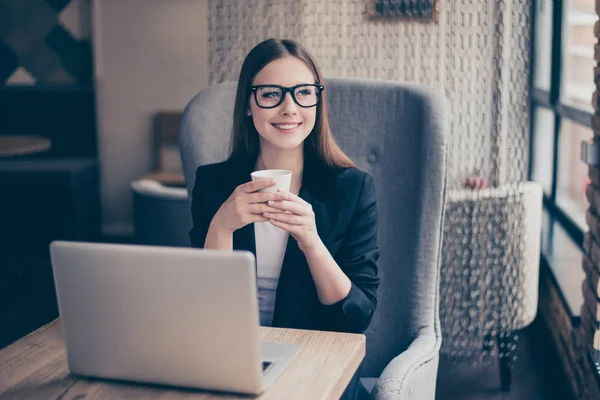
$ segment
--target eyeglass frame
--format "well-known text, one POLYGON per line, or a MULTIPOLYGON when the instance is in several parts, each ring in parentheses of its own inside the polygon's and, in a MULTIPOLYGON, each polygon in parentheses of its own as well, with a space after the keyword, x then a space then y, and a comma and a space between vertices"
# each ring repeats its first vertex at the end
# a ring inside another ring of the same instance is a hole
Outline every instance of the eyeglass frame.
POLYGON ((284 102, 287 93, 289 92, 295 104, 303 108, 311 108, 317 106, 321 100, 321 94, 325 87, 324 85, 320 84, 302 84, 291 87, 287 87, 271 84, 266 85, 261 85, 251 86, 251 90, 254 94, 255 103, 259 108, 268 109, 276 108, 284 102), (282 90, 282 95, 278 103, 272 106, 265 107, 260 105, 257 97, 257 93, 258 89, 262 88, 269 87, 277 88, 282 90), (310 86, 314 87, 318 89, 317 96, 317 101, 314 105, 310 106, 304 106, 299 103, 296 98, 294 92, 298 87, 310 86))

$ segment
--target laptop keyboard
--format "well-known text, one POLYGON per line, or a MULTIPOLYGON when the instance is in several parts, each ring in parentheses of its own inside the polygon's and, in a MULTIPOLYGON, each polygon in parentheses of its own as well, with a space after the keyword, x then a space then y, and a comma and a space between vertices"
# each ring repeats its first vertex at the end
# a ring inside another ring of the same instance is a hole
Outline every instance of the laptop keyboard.
POLYGON ((266 369, 273 363, 267 361, 263 361, 262 364, 262 368, 263 372, 267 370, 266 369))

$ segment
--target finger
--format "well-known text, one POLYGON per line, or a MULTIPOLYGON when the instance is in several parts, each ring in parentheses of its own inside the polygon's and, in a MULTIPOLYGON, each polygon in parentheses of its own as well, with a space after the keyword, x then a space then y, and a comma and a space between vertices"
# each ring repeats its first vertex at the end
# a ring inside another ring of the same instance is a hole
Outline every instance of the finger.
POLYGON ((269 179, 256 179, 258 180, 248 182, 238 186, 241 191, 245 193, 250 193, 255 192, 258 190, 273 186, 276 184, 275 180, 269 179))
POLYGON ((295 231, 295 226, 282 222, 274 220, 269 220, 270 223, 275 226, 280 228, 289 233, 292 234, 293 231, 295 231))
POLYGON ((302 217, 292 214, 276 213, 272 213, 267 213, 262 214, 270 220, 274 220, 292 225, 305 225, 306 219, 302 217))
POLYGON ((310 203, 307 202, 303 199, 297 195, 293 194, 294 193, 284 191, 280 191, 280 193, 283 193, 287 195, 287 199, 296 203, 301 204, 308 206, 310 206, 310 203))
POLYGON ((250 223, 261 222, 265 222, 269 220, 269 219, 265 217, 261 214, 251 214, 249 218, 248 219, 248 224, 250 223))
POLYGON ((271 207, 263 203, 258 203, 254 204, 250 204, 249 207, 249 212, 253 214, 274 213, 281 213, 281 210, 277 209, 278 208, 271 207))
POLYGON ((293 212, 291 213, 302 216, 308 216, 313 210, 303 205, 286 200, 282 201, 268 201, 267 204, 272 207, 277 208, 281 210, 293 212))
POLYGON ((248 194, 248 203, 265 203, 270 200, 277 201, 283 200, 287 199, 287 195, 285 193, 277 192, 256 192, 248 194))

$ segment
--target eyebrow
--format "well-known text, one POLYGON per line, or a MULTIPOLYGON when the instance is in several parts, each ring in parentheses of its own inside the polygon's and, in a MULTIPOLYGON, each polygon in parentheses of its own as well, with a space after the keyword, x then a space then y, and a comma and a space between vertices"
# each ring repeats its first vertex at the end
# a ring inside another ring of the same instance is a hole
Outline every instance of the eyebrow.
POLYGON ((295 84, 297 85, 288 86, 277 84, 272 83, 258 84, 253 84, 250 86, 279 86, 288 88, 305 85, 311 85, 320 84, 316 82, 311 83, 303 82, 304 83, 295 84))

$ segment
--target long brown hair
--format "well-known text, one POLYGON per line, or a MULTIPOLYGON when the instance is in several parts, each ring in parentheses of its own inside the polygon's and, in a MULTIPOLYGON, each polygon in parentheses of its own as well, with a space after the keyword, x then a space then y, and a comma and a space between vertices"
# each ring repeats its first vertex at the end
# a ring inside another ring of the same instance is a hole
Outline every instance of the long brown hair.
MULTIPOLYGON (((236 158, 253 161, 257 159, 260 150, 258 133, 255 128, 251 116, 247 115, 251 93, 252 82, 256 75, 268 64, 274 60, 288 56, 296 57, 305 63, 313 72, 315 79, 315 83, 324 84, 320 70, 309 52, 300 44, 291 40, 268 39, 255 46, 246 57, 242 66, 238 81, 233 120, 233 127, 230 145, 230 158, 236 158)), ((327 89, 321 93, 321 99, 317 106, 315 126, 304 142, 304 157, 320 161, 327 166, 334 167, 351 167, 358 168, 354 162, 342 151, 333 138, 329 125, 327 113, 327 89)))

